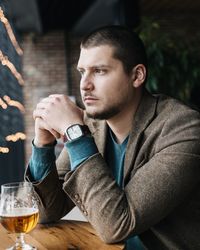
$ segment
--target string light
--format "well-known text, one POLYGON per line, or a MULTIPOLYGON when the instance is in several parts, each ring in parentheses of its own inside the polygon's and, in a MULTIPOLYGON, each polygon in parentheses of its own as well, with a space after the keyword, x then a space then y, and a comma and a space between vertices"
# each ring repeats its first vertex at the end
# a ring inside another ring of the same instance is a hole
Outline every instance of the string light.
POLYGON ((17 132, 16 134, 13 134, 6 136, 6 141, 10 141, 15 142, 19 140, 19 139, 24 140, 26 139, 26 135, 25 134, 21 132, 17 132))
POLYGON ((0 147, 0 153, 9 153, 9 148, 5 147, 0 147))
POLYGON ((0 100, 0 106, 4 109, 6 109, 8 106, 2 99, 1 97, 0 100))
MULTIPOLYGON (((1 7, 0 8, 0 20, 4 25, 7 31, 8 37, 9 35, 10 40, 16 51, 20 57, 23 53, 23 52, 18 43, 16 39, 10 24, 8 20, 4 15, 4 13, 1 7)), ((4 55, 2 51, 0 49, 0 61, 3 66, 7 66, 11 72, 17 80, 20 85, 24 85, 24 81, 21 74, 19 73, 14 65, 11 61, 9 61, 8 57, 4 55)), ((20 102, 13 100, 8 96, 4 94, 3 98, 4 99, 0 98, 0 105, 3 109, 7 109, 9 105, 10 106, 13 106, 17 108, 23 113, 25 112, 25 108, 24 107, 20 102)), ((6 136, 6 141, 10 141, 15 142, 21 139, 21 140, 25 140, 26 139, 26 135, 25 134, 21 132, 17 132, 17 133, 6 136)), ((10 151, 8 147, 0 147, 0 153, 9 153, 9 151, 10 151)))
POLYGON ((4 24, 7 31, 9 37, 11 41, 17 52, 20 56, 24 53, 23 52, 18 43, 13 32, 10 24, 8 20, 4 15, 4 13, 1 7, 0 8, 0 21, 4 24))
POLYGON ((2 64, 3 65, 8 67, 12 73, 16 78, 21 86, 22 85, 24 84, 24 81, 21 75, 16 69, 14 65, 9 61, 7 56, 4 56, 1 50, 0 51, 0 60, 2 64))
MULTIPOLYGON (((9 96, 5 95, 3 98, 7 103, 9 106, 13 106, 18 108, 22 113, 25 113, 25 109, 23 105, 19 102, 11 99, 9 96)), ((1 102, 0 104, 1 106, 1 102)))

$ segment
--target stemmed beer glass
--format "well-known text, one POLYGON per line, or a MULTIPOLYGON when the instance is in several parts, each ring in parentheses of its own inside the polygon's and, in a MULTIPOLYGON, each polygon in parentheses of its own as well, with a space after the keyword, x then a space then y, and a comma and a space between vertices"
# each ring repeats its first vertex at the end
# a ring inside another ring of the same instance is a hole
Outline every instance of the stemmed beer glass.
POLYGON ((7 231, 11 233, 15 233, 17 236, 15 245, 6 250, 35 250, 36 248, 25 243, 24 238, 24 234, 30 232, 36 225, 38 221, 39 217, 38 203, 34 191, 32 184, 29 182, 18 182, 12 183, 5 184, 1 186, 1 194, 0 215, 0 219, 1 223, 7 231))

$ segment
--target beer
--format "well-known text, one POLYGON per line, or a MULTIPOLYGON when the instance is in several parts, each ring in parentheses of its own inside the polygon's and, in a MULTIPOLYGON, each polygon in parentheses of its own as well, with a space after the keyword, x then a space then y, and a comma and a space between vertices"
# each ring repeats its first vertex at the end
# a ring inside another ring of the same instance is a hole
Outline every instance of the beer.
POLYGON ((1 224, 3 225, 6 230, 12 233, 27 233, 31 231, 36 225, 38 221, 39 217, 39 213, 38 209, 30 208, 15 208, 10 212, 3 214, 0 215, 1 220, 1 224))

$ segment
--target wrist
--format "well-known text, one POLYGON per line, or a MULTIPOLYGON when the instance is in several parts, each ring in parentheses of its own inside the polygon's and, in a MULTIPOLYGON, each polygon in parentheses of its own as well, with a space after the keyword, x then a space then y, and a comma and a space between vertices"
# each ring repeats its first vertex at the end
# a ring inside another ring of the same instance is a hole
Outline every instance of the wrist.
POLYGON ((41 141, 36 138, 34 138, 33 143, 33 145, 39 148, 45 147, 49 147, 57 145, 56 144, 56 140, 55 139, 52 141, 47 141, 49 142, 45 141, 41 141))
POLYGON ((83 121, 75 121, 73 122, 66 122, 66 123, 62 125, 62 130, 61 128, 62 133, 61 134, 65 136, 66 132, 66 131, 68 128, 74 126, 72 125, 80 124, 78 125, 83 126, 84 125, 83 121))
POLYGON ((66 128, 64 136, 64 140, 65 142, 68 141, 73 141, 78 139, 84 136, 90 136, 91 134, 91 133, 87 125, 79 124, 74 124, 66 128))

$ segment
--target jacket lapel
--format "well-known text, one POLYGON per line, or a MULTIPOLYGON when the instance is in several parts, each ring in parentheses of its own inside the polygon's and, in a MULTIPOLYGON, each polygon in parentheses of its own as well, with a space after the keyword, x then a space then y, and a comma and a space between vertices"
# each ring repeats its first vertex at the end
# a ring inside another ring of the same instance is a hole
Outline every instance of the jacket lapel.
POLYGON ((133 170, 134 162, 138 152, 138 148, 141 137, 145 129, 151 122, 154 117, 156 109, 157 103, 157 98, 153 96, 148 92, 145 90, 142 97, 141 101, 135 114, 133 120, 133 124, 129 137, 126 153, 124 165, 124 182, 126 183, 127 178, 128 178, 131 171, 133 170))
POLYGON ((88 125, 94 138, 99 151, 102 155, 103 157, 104 155, 106 142, 107 126, 106 122, 103 119, 102 121, 98 120, 99 121, 92 120, 88 125))

